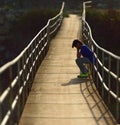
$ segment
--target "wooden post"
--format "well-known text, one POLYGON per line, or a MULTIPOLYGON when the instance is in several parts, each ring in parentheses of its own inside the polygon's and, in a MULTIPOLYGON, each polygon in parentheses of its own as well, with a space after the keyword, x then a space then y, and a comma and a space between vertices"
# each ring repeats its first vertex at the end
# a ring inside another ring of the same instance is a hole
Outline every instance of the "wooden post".
POLYGON ((12 107, 11 108, 13 101, 13 90, 11 86, 11 84, 13 80, 13 74, 12 67, 9 67, 9 84, 10 90, 9 99, 9 103, 8 101, 10 108, 11 112, 11 116, 9 118, 9 125, 13 125, 14 123, 14 118, 13 114, 12 107))
POLYGON ((117 100, 116 113, 117 120, 120 124, 120 103, 118 99, 120 98, 120 83, 119 79, 120 75, 120 70, 119 72, 120 68, 120 60, 118 60, 117 63, 117 85, 116 89, 117 95, 117 100))

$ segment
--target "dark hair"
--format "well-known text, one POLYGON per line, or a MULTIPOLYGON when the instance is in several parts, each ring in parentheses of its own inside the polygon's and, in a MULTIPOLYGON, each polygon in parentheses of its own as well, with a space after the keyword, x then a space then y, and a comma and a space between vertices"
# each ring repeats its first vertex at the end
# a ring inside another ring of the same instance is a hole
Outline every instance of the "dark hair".
POLYGON ((75 48, 78 42, 81 46, 82 44, 82 42, 80 40, 76 39, 75 39, 72 44, 72 49, 74 46, 75 48))

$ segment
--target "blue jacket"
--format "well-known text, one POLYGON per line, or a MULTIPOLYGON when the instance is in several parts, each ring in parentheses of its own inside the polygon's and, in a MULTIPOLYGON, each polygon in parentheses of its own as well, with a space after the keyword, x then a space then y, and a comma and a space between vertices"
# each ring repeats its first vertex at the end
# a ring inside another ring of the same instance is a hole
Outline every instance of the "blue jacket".
POLYGON ((88 58, 91 62, 91 63, 95 63, 96 61, 96 60, 92 51, 92 50, 85 45, 82 45, 81 49, 80 50, 80 54, 84 57, 88 58))

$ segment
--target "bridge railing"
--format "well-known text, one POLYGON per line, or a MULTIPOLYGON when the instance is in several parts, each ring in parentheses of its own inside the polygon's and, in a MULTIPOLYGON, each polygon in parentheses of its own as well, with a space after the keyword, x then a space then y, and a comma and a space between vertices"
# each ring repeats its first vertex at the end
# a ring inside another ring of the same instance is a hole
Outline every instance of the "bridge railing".
POLYGON ((64 3, 63 3, 60 11, 56 16, 48 20, 48 22, 46 26, 42 29, 39 32, 33 39, 29 44, 15 59, 0 67, 0 125, 14 125, 18 123, 25 104, 28 96, 31 89, 32 84, 34 79, 34 77, 38 68, 45 56, 49 48, 49 45, 50 41, 57 32, 61 24, 63 17, 64 3))
POLYGON ((117 121, 120 123, 120 56, 118 56, 106 50, 98 45, 95 41, 92 36, 92 32, 90 27, 85 18, 85 5, 88 3, 84 2, 83 5, 82 25, 82 32, 83 40, 92 50, 93 51, 96 58, 96 63, 92 68, 92 74, 94 82, 95 83, 98 90, 105 103, 108 107, 111 112, 117 121))

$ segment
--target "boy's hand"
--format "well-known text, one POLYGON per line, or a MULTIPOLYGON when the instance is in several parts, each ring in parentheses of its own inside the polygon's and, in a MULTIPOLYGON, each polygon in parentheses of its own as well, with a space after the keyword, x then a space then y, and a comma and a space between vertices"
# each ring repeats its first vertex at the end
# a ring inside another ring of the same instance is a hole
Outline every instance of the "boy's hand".
POLYGON ((80 51, 79 53, 79 49, 77 49, 77 58, 80 58, 81 56, 80 51))

